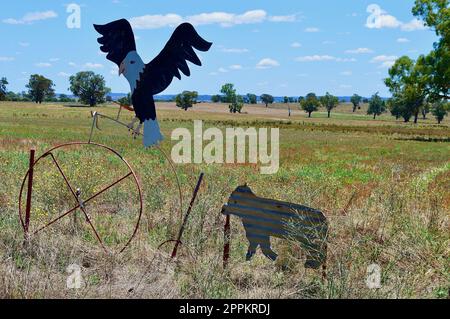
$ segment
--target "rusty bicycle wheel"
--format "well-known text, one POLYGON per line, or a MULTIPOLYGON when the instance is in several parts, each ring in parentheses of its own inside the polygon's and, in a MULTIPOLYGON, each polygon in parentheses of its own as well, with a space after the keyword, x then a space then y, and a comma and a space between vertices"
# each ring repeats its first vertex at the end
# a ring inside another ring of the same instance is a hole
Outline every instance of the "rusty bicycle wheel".
POLYGON ((90 242, 98 242, 104 250, 121 253, 127 248, 137 233, 142 216, 143 208, 142 192, 139 180, 130 164, 114 149, 104 145, 91 142, 72 142, 58 145, 47 151, 31 164, 23 180, 19 197, 19 216, 22 227, 27 237, 35 236, 50 227, 58 228, 59 232, 67 235, 75 228, 83 240, 90 242), (32 187, 26 190, 27 181, 32 187))

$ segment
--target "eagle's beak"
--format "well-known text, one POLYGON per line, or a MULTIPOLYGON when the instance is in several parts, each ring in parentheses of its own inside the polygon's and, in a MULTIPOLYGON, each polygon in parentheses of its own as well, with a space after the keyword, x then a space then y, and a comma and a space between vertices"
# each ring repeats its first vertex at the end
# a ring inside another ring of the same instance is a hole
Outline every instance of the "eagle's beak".
POLYGON ((119 68, 119 76, 123 74, 125 71, 125 64, 122 62, 119 68))

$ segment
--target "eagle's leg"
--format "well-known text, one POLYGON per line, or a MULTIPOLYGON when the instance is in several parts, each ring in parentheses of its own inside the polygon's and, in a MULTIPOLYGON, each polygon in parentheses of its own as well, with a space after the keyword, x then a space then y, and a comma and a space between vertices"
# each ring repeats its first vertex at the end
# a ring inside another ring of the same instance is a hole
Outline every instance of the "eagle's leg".
POLYGON ((140 134, 141 136, 141 133, 142 123, 138 123, 140 124, 135 128, 137 129, 133 129, 133 133, 132 133, 134 138, 136 139, 140 134))
POLYGON ((130 130, 134 130, 134 127, 135 123, 139 120, 136 116, 132 121, 132 122, 127 125, 128 129, 130 130))

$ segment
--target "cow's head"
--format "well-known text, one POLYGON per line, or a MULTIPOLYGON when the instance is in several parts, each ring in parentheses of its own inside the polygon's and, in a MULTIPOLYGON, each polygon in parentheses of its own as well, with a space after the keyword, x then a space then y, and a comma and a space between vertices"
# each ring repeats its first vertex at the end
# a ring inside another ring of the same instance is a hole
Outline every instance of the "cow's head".
POLYGON ((235 195, 242 194, 251 195, 255 196, 255 195, 247 184, 240 186, 235 189, 235 191, 233 191, 232 196, 235 195))

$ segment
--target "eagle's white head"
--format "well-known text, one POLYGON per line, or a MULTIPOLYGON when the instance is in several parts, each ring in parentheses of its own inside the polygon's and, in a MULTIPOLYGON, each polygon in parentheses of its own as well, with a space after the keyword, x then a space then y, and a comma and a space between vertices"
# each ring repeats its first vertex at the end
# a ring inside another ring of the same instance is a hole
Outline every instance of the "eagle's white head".
POLYGON ((130 51, 120 65, 119 70, 119 77, 122 73, 128 81, 130 86, 132 93, 136 87, 138 81, 140 77, 140 73, 144 71, 145 65, 143 61, 136 51, 130 51))

